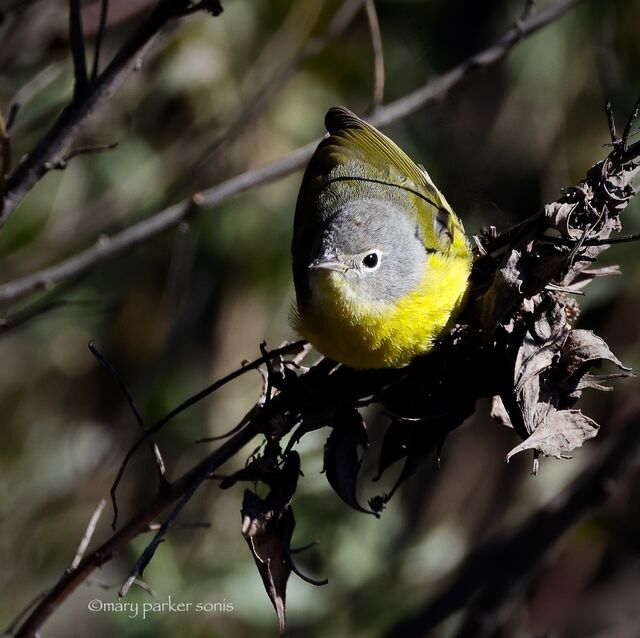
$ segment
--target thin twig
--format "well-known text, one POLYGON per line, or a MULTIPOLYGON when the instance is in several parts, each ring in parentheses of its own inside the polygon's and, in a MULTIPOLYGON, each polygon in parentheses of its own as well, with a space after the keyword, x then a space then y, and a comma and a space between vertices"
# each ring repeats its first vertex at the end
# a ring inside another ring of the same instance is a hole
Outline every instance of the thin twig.
POLYGON ((95 41, 95 48, 91 78, 92 84, 95 83, 99 73, 99 65, 100 53, 105 32, 108 14, 109 0, 101 0, 99 23, 95 41))
POLYGON ((250 424, 171 484, 166 492, 158 495, 143 509, 139 511, 120 529, 95 550, 84 558, 72 573, 65 572, 58 581, 46 594, 29 614, 15 634, 15 638, 33 638, 40 627, 64 600, 96 569, 108 561, 132 539, 147 530, 150 523, 156 519, 169 505, 185 494, 198 476, 208 476, 233 456, 258 434, 260 423, 258 419, 250 424))
POLYGON ((632 127, 638 118, 640 114, 640 96, 635 104, 631 115, 627 121, 622 135, 621 140, 623 151, 628 151, 628 141, 630 137, 632 127))
POLYGON ((195 442, 197 444, 216 442, 228 438, 234 434, 247 424, 255 415, 256 411, 261 407, 260 401, 256 405, 251 408, 243 418, 238 423, 238 424, 223 434, 211 437, 198 438, 195 442))
MULTIPOLYGON (((111 97, 127 76, 136 66, 154 37, 175 15, 175 2, 159 0, 153 9, 121 47, 107 66, 92 85, 80 96, 76 96, 63 110, 33 151, 21 162, 7 179, 0 200, 0 226, 2 226, 28 193, 47 172, 46 164, 58 157, 77 135, 81 124, 111 97)), ((81 74, 80 56, 76 46, 74 53, 77 59, 76 66, 81 74)), ((79 31, 77 24, 74 28, 74 33, 79 31)), ((79 0, 69 0, 76 3, 79 0)))
MULTIPOLYGON (((178 225, 187 215, 188 202, 180 202, 169 207, 92 246, 53 266, 4 284, 0 286, 0 305, 19 299, 48 285, 53 286, 68 278, 92 268, 178 225)), ((497 63, 516 45, 524 39, 557 19, 581 0, 560 0, 541 10, 522 24, 520 31, 512 28, 492 46, 464 61, 443 75, 430 81, 423 87, 379 109, 370 120, 374 126, 384 127, 407 116, 431 102, 441 98, 465 80, 472 73, 489 67, 497 63)), ((320 140, 315 140, 279 160, 265 166, 250 170, 202 192, 204 208, 212 208, 243 191, 272 182, 302 168, 311 156, 320 140)))
POLYGON ((372 125, 379 127, 384 127, 416 111, 427 103, 440 99, 475 72, 488 69, 502 60, 511 50, 525 39, 556 20, 579 3, 582 0, 560 0, 544 7, 544 8, 510 29, 490 47, 468 58, 446 73, 429 81, 425 86, 390 104, 379 111, 371 120, 372 125))
MULTIPOLYGON (((227 148, 240 137, 249 125, 254 125, 276 97, 287 85, 296 72, 334 40, 349 26, 366 0, 344 0, 335 13, 322 33, 309 39, 301 50, 290 59, 283 59, 285 52, 292 47, 296 48, 299 38, 298 33, 306 31, 300 25, 308 29, 313 26, 308 16, 320 11, 320 3, 314 4, 311 10, 306 2, 297 3, 290 12, 284 24, 262 50, 243 84, 240 94, 245 96, 229 116, 221 118, 230 120, 222 132, 216 135, 199 154, 187 176, 179 178, 169 189, 169 197, 182 191, 187 185, 196 182, 211 165, 211 159, 222 147, 227 148), (273 71, 264 78, 265 73, 263 60, 269 60, 272 64, 274 59, 279 60, 273 71), (296 37, 292 38, 286 33, 291 30, 290 21, 296 26, 296 37), (282 41, 292 40, 286 48, 282 48, 282 41)), ((196 127, 196 135, 200 134, 203 128, 217 123, 217 118, 196 127)))
MULTIPOLYGON (((88 347, 90 351, 96 359, 112 376, 117 383, 127 402, 143 434, 147 431, 143 418, 131 393, 123 379, 115 368, 97 348, 94 342, 90 340, 88 347)), ((166 486, 167 482, 165 464, 159 448, 155 441, 151 438, 147 436, 147 443, 153 455, 158 472, 161 489, 166 486)))
POLYGON ((70 160, 79 155, 96 154, 115 149, 118 145, 118 142, 107 144, 81 146, 71 150, 64 157, 55 159, 50 162, 45 162, 45 168, 48 170, 64 170, 70 160))
MULTIPOLYGON (((625 243, 632 242, 640 240, 640 233, 624 235, 614 237, 586 239, 582 240, 580 245, 587 246, 602 246, 625 243)), ((552 243, 558 245, 575 247, 578 240, 569 238, 546 236, 546 235, 538 238, 539 241, 552 243)))
POLYGON ((126 596, 130 588, 135 581, 143 576, 144 570, 154 555, 158 547, 164 540, 165 535, 173 525, 177 517, 202 483, 207 480, 208 475, 200 475, 195 477, 176 505, 154 536, 134 565, 128 577, 119 590, 119 597, 126 596))
POLYGON ((84 40, 80 2, 80 0, 69 0, 69 39, 73 62, 75 83, 74 86, 74 101, 80 100, 86 93, 88 86, 88 81, 84 40))
POLYGON ((374 60, 374 81, 371 112, 374 113, 379 109, 383 102, 385 81, 385 70, 381 31, 377 11, 375 5, 375 0, 366 0, 365 7, 368 24, 371 37, 372 48, 374 60))
POLYGON ((223 12, 223 8, 219 0, 202 0, 199 2, 195 2, 181 10, 177 11, 175 15, 180 16, 187 16, 200 11, 206 11, 212 15, 217 16, 223 12))
MULTIPOLYGON (((9 332, 23 326, 38 317, 53 310, 72 306, 79 307, 97 307, 101 302, 96 300, 70 299, 59 297, 61 290, 56 290, 55 294, 47 295, 20 309, 4 316, 0 316, 0 336, 4 336, 9 332)), ((65 289, 71 287, 72 279, 64 285, 65 289)))
MULTIPOLYGON (((292 558, 292 551, 285 547, 285 560, 292 572, 305 582, 315 586, 323 586, 329 583, 328 578, 322 579, 315 579, 303 573, 296 565, 292 558)), ((298 551, 303 551, 316 543, 311 543, 303 549, 299 549, 298 551)))
POLYGON ((107 502, 106 499, 101 499, 97 507, 91 517, 87 527, 72 561, 67 569, 67 572, 72 572, 78 567, 94 534, 97 524, 107 502))
MULTIPOLYGON (((211 528, 211 523, 207 522, 192 522, 190 523, 184 523, 176 524, 172 525, 172 529, 207 529, 211 528)), ((148 527, 148 531, 156 531, 162 528, 162 524, 150 524, 148 527)))
POLYGON ((611 142, 614 146, 617 142, 617 136, 615 120, 610 100, 605 101, 605 111, 607 116, 609 127, 611 142))
MULTIPOLYGON (((59 60, 61 61, 51 62, 20 87, 7 102, 11 105, 10 110, 16 106, 18 110, 24 108, 43 90, 63 74, 66 68, 65 60, 59 60)), ((41 113, 14 123, 17 129, 24 131, 37 129, 41 126, 46 126, 60 109, 60 105, 65 103, 57 100, 41 113)))
POLYGON ((19 626, 21 622, 34 607, 43 600, 47 593, 45 590, 36 596, 22 609, 1 634, 3 638, 5 637, 13 636, 17 627, 19 626))
POLYGON ((272 359, 276 357, 271 357, 266 345, 266 341, 262 341, 259 346, 261 354, 265 361, 266 373, 264 377, 265 382, 263 390, 263 395, 259 401, 262 405, 266 405, 272 400, 273 386, 273 368, 272 359))
POLYGON ((111 527, 115 530, 117 524, 118 512, 116 502, 117 489, 123 477, 128 463, 141 444, 150 436, 158 431, 179 414, 235 379, 265 363, 268 359, 292 352, 305 345, 306 341, 298 341, 285 345, 266 354, 239 368, 193 395, 180 404, 152 426, 145 431, 142 437, 138 438, 126 454, 120 466, 115 479, 110 489, 111 498, 114 509, 114 515, 111 527))
MULTIPOLYGON (((84 582, 89 586, 95 586, 105 590, 109 590, 113 589, 119 585, 101 582, 89 578, 84 582)), ((154 598, 158 597, 153 589, 142 579, 139 578, 134 581, 134 584, 154 598)))

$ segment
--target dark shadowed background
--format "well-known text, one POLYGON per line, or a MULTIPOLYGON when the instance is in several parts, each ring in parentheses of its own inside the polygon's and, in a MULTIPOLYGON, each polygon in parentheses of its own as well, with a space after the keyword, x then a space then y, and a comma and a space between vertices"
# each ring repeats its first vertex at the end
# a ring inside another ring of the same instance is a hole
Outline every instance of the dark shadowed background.
MULTIPOLYGON (((0 619, 2 626, 64 571, 99 500, 107 495, 120 460, 139 432, 118 387, 86 349, 91 338, 123 375, 149 423, 155 421, 189 395, 258 354, 262 339, 271 347, 295 336, 287 321, 292 295, 289 251, 294 207, 301 173, 246 192, 55 290, 65 303, 0 334, 0 619)), ((335 37, 325 38, 327 27, 342 3, 334 0, 227 0, 220 18, 199 14, 170 24, 154 42, 141 67, 84 127, 75 146, 119 143, 113 151, 77 157, 41 181, 0 232, 0 278, 4 282, 56 262, 179 199, 282 156, 323 133, 323 115, 331 105, 344 104, 361 115, 371 111, 374 63, 370 31, 364 10, 335 37), (297 59, 313 37, 322 45, 316 54, 297 59)), ((288 593, 288 636, 377 636, 446 585, 469 550, 494 532, 509 528, 559 492, 590 462, 593 452, 625 415, 640 410, 637 379, 615 382, 615 392, 586 395, 580 407, 602 425, 601 434, 568 460, 544 459, 538 477, 530 477, 531 457, 524 453, 505 465, 504 456, 519 441, 514 433, 491 422, 487 403, 445 443, 439 470, 434 461, 402 488, 379 520, 352 511, 334 495, 321 472, 325 430, 306 436, 300 446, 303 470, 295 503, 295 546, 318 540, 320 545, 298 558, 305 571, 330 580, 320 589, 291 577, 288 593)), ((622 125, 640 89, 640 0, 588 0, 518 46, 498 66, 473 76, 444 98, 385 130, 428 170, 472 234, 488 224, 503 229, 539 210, 605 155, 609 134, 603 104, 609 97, 622 125)), ((138 614, 88 611, 90 599, 116 602, 116 592, 148 539, 142 535, 80 588, 45 625, 42 636, 273 636, 277 622, 240 530, 241 485, 222 492, 213 483, 203 487, 180 518, 183 523, 210 522, 210 528, 172 529, 144 575, 158 602, 232 603, 234 611, 138 614)), ((499 636, 640 636, 640 474, 636 469, 613 488, 609 501, 562 538, 533 581, 512 603, 499 636)), ((498 39, 524 10, 522 1, 377 0, 386 75, 385 102, 402 96, 498 39)), ((30 2, 0 24, 0 109, 22 104, 11 133, 15 159, 33 148, 71 94, 73 75, 67 36, 67 2, 30 2)), ((602 335, 625 364, 640 368, 640 267, 635 243, 609 249, 602 262, 621 264, 623 275, 595 280, 581 300, 580 325, 602 335)), ((259 397, 262 379, 253 372, 182 415, 158 437, 171 476, 177 476, 216 444, 195 444, 195 439, 225 433, 259 397)), ((154 493, 156 474, 147 450, 142 449, 124 479, 118 502, 125 518, 154 493)), ((113 53, 151 3, 112 0, 103 57, 113 53)), ((375 441, 361 486, 363 501, 386 488, 369 480, 375 472, 375 441)), ((640 232, 640 201, 623 213, 624 232, 640 232)), ((88 2, 84 14, 89 51, 97 25, 97 3, 88 2)), ((384 430, 384 416, 367 414, 373 440, 384 430)), ((134 586, 126 601, 153 602, 148 592, 134 586)), ((451 636, 460 618, 453 615, 434 635, 451 636)), ((109 535, 109 509, 96 529, 96 541, 109 535)), ((26 301, 1 310, 9 318, 20 312, 26 301)), ((238 469, 253 447, 223 469, 238 469)))

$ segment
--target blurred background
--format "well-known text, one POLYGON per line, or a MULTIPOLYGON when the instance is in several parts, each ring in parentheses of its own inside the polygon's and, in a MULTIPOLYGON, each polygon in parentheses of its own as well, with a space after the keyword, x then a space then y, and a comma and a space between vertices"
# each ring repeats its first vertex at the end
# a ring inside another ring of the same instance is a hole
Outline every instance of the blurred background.
MULTIPOLYGON (((70 562, 93 510, 107 493, 124 454, 139 432, 119 389, 86 349, 91 338, 123 375, 149 423, 210 382, 258 355, 262 339, 272 347, 295 336, 287 323, 292 292, 289 247, 300 172, 267 186, 249 191, 100 267, 55 294, 66 303, 0 335, 0 620, 3 627, 37 594, 53 584, 70 562)), ((5 282, 56 262, 194 192, 271 161, 321 135, 326 108, 339 103, 365 115, 372 105, 373 60, 370 30, 363 9, 335 28, 335 16, 349 0, 227 0, 220 18, 199 14, 170 24, 154 42, 141 67, 84 127, 75 145, 119 143, 112 152, 78 157, 43 179, 0 233, 0 279, 5 282)), ((543 459, 538 477, 530 477, 531 459, 524 454, 505 465, 504 456, 517 442, 514 433, 491 422, 488 402, 446 441, 439 471, 432 461, 401 489, 379 520, 350 510, 332 491, 321 472, 325 429, 306 436, 300 446, 304 473, 293 505, 297 523, 293 545, 321 542, 298 560, 305 571, 330 581, 318 589, 292 576, 288 590, 288 636, 377 636, 446 585, 467 553, 491 534, 509 528, 559 492, 589 463, 594 451, 625 414, 639 409, 637 380, 616 381, 615 392, 585 395, 580 407, 602 425, 601 434, 568 460, 543 459)), ((484 226, 507 227, 555 199, 607 153, 608 127, 602 104, 611 98, 621 129, 640 88, 640 0, 585 0, 573 11, 517 46, 497 67, 475 75, 442 100, 390 127, 386 132, 427 169, 472 233, 484 226)), ((111 601, 149 538, 143 535, 83 584, 44 626, 42 636, 123 636, 275 636, 276 618, 240 530, 241 484, 223 492, 213 484, 204 486, 182 515, 182 522, 209 521, 210 529, 173 529, 144 574, 158 601, 232 602, 232 613, 155 613, 146 618, 87 611, 90 599, 111 601)), ((617 486, 607 504, 566 535, 506 619, 499 636, 585 636, 640 635, 640 471, 617 486)), ((386 74, 385 101, 397 99, 498 39, 522 12, 524 1, 377 0, 386 74)), ((71 95, 73 76, 67 37, 67 2, 32 2, 0 23, 0 107, 5 116, 12 102, 22 104, 12 134, 15 159, 32 149, 71 95)), ((623 275, 596 280, 581 300, 580 325, 602 335, 625 364, 640 368, 640 266, 635 243, 609 249, 602 262, 621 264, 623 275)), ((213 447, 194 440, 223 433, 234 426, 260 395, 261 377, 249 374, 179 417, 158 438, 171 477, 177 477, 213 447)), ((122 522, 155 492, 155 471, 147 449, 142 449, 123 480, 119 499, 122 522)), ((112 0, 102 60, 113 54, 152 2, 112 0)), ((370 481, 376 466, 375 444, 366 458, 361 502, 385 488, 370 481)), ((89 52, 96 32, 99 2, 88 2, 83 7, 89 52)), ((624 213, 624 232, 640 232, 640 200, 624 213)), ((461 618, 454 615, 433 635, 452 636, 461 618)), ((109 509, 100 520, 94 543, 109 536, 109 509)), ((384 419, 368 414, 374 440, 384 432, 384 419)), ((134 586, 127 601, 151 602, 150 593, 134 586)), ((253 448, 249 447, 224 472, 239 468, 253 448)), ((20 303, 2 312, 20 312, 20 303)))

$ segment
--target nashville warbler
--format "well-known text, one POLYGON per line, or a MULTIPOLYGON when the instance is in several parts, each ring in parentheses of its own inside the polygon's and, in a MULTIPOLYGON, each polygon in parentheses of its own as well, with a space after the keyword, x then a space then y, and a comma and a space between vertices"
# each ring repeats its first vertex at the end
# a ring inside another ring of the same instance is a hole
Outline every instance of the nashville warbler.
POLYGON ((414 163, 393 141, 343 107, 334 107, 327 112, 324 122, 329 134, 320 142, 304 174, 296 206, 292 250, 296 305, 292 313, 292 326, 325 356, 354 368, 401 367, 432 348, 435 340, 450 328, 465 298, 471 266, 471 251, 461 223, 424 168, 414 163))

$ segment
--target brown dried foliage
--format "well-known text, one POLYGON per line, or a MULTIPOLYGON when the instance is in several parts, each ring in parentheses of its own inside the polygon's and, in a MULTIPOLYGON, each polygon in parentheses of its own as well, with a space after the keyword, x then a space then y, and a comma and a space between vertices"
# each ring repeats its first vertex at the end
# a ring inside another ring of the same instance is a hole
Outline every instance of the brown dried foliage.
POLYGON ((284 625, 284 589, 291 569, 287 550, 295 525, 290 504, 299 478, 290 466, 300 458, 291 448, 308 432, 326 426, 332 429, 325 446, 325 470, 328 481, 343 501, 352 507, 378 516, 399 485, 412 475, 441 446, 447 435, 475 411, 477 399, 493 397, 492 417, 499 423, 513 428, 523 440, 507 457, 533 449, 535 473, 539 455, 562 458, 597 434, 599 425, 574 406, 585 389, 611 390, 604 382, 631 374, 602 339, 589 330, 573 328, 580 311, 575 298, 594 278, 618 273, 617 267, 594 267, 593 263, 608 246, 611 234, 621 229, 620 215, 635 194, 631 182, 640 167, 638 143, 629 149, 626 138, 613 141, 610 155, 590 169, 584 180, 525 222, 499 235, 491 228, 476 238, 477 250, 468 304, 455 329, 429 354, 401 370, 354 371, 326 360, 300 375, 283 359, 269 371, 276 396, 265 404, 262 416, 267 446, 248 466, 225 481, 225 487, 239 479, 267 483, 272 491, 264 502, 252 491, 245 492, 243 528, 267 590, 278 613, 281 631, 284 625), (356 489, 362 451, 367 448, 367 428, 357 408, 377 403, 390 417, 378 463, 378 478, 399 461, 404 465, 391 492, 370 499, 368 511, 358 502, 356 489), (615 372, 603 375, 592 372, 608 361, 615 372), (289 443, 281 448, 282 439, 291 432, 289 443))

